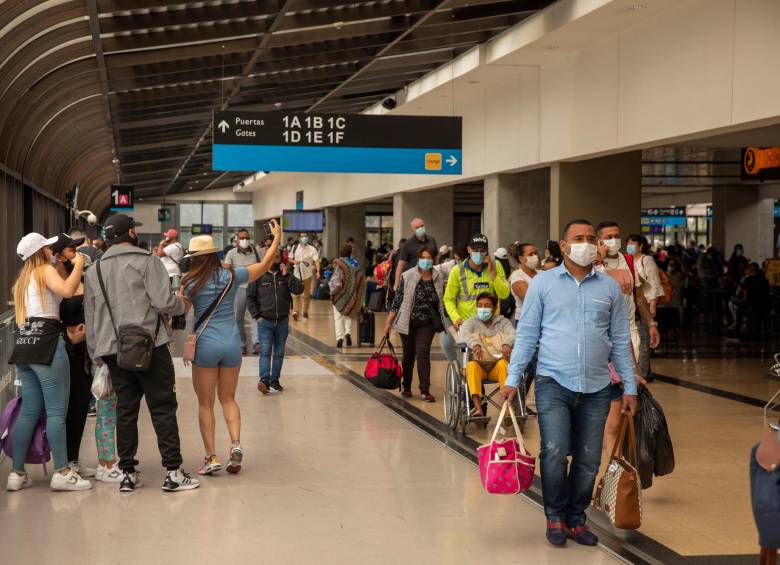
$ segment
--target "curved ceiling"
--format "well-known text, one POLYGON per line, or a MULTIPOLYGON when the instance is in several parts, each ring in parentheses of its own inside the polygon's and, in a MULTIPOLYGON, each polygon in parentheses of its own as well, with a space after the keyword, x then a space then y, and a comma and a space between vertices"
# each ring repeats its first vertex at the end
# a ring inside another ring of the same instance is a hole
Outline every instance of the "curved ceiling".
POLYGON ((6 0, 0 3, 0 161, 60 199, 78 181, 82 202, 100 210, 107 206, 107 185, 117 181, 134 186, 141 197, 232 185, 245 176, 245 172, 224 174, 211 171, 211 111, 222 108, 264 110, 280 107, 302 111, 360 112, 475 45, 484 42, 552 2, 548 0, 232 0, 210 2, 182 0, 6 0))

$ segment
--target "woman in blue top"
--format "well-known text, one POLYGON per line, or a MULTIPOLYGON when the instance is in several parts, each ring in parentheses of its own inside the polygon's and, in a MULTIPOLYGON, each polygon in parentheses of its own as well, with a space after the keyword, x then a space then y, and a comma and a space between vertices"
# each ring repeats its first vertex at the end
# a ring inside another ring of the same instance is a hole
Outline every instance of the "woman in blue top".
POLYGON ((243 456, 240 442, 240 410, 235 398, 241 361, 241 343, 236 324, 234 306, 236 290, 240 284, 255 281, 267 272, 273 261, 281 239, 281 229, 276 221, 272 219, 271 224, 274 241, 262 261, 249 266, 232 269, 221 262, 211 236, 197 236, 190 241, 188 255, 191 259, 190 269, 182 280, 181 292, 189 298, 193 304, 195 319, 199 320, 220 295, 231 285, 224 297, 208 318, 195 330, 198 337, 192 373, 193 383, 199 403, 199 425, 206 452, 204 464, 196 471, 202 475, 209 475, 223 468, 216 455, 215 442, 215 417, 214 412, 215 396, 219 397, 232 444, 227 469, 228 473, 239 473, 243 456))

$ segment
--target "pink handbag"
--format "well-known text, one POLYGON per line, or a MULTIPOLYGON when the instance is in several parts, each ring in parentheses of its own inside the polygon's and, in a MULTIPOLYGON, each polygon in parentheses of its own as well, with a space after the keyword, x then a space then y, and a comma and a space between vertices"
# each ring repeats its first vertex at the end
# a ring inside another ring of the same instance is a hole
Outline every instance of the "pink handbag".
POLYGON ((483 445, 478 448, 478 458, 482 483, 488 492, 492 494, 517 494, 529 489, 533 480, 535 465, 535 458, 526 450, 520 430, 512 407, 509 403, 505 402, 502 407, 493 435, 489 444, 483 445), (496 437, 508 407, 509 412, 516 434, 516 438, 506 438, 497 442, 496 437))

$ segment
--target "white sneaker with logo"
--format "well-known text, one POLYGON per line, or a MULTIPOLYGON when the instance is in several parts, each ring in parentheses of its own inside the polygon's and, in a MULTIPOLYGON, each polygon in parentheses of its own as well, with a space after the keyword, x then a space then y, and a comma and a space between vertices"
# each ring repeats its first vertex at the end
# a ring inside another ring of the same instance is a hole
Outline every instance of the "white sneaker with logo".
POLYGON ((78 461, 74 461, 69 463, 70 468, 83 477, 91 478, 96 476, 96 469, 85 466, 81 466, 78 461))
POLYGON ((96 471, 95 479, 98 481, 108 483, 121 483, 125 474, 115 465, 111 467, 106 467, 99 465, 96 471))
POLYGON ((80 491, 92 489, 92 483, 82 478, 77 472, 70 468, 69 471, 64 475, 59 472, 55 472, 53 473, 50 485, 53 490, 60 491, 80 491))

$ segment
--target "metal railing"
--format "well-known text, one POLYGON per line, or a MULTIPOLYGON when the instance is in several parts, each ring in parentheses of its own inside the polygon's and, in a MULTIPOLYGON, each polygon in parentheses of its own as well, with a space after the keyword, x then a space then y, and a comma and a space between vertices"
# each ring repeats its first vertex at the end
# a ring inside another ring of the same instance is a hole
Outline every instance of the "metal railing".
POLYGON ((4 408, 6 403, 18 394, 18 390, 15 385, 16 375, 14 366, 8 363, 8 361, 13 349, 13 324, 14 312, 11 310, 0 315, 0 412, 4 408))

